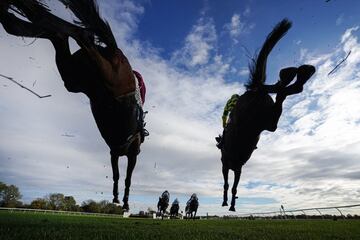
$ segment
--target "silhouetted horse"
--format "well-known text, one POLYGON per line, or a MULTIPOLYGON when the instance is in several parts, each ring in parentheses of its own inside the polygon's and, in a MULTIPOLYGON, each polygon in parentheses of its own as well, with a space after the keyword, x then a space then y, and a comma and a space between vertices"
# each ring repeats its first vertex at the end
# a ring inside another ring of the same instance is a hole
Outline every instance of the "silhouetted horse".
POLYGON ((161 216, 163 220, 163 217, 166 212, 167 207, 169 206, 169 202, 170 196, 169 192, 167 190, 162 193, 161 198, 160 196, 158 202, 157 206, 158 210, 158 215, 162 215, 161 216))
POLYGON ((173 201, 173 202, 170 209, 170 217, 176 217, 178 216, 179 206, 179 202, 177 198, 173 201))
POLYGON ((186 217, 187 219, 191 218, 195 219, 197 211, 199 204, 197 196, 195 193, 193 193, 190 198, 187 202, 185 210, 186 217))
POLYGON ((13 35, 25 37, 32 37, 50 39, 56 51, 56 63, 66 89, 70 92, 86 94, 90 100, 91 110, 101 134, 110 149, 111 161, 113 173, 113 202, 118 204, 118 183, 119 177, 118 160, 119 156, 127 156, 128 162, 123 200, 123 209, 129 209, 128 200, 131 178, 136 162, 137 155, 139 154, 141 141, 138 121, 142 114, 138 100, 135 96, 137 87, 133 72, 129 62, 126 57, 118 47, 109 25, 99 15, 96 0, 59 0, 74 13, 79 20, 78 25, 72 24, 52 14, 46 5, 39 0, 0 0, 0 21, 7 32, 13 35), (74 38, 81 48, 73 54, 70 53, 68 38, 74 38), (26 21, 9 12, 9 8, 24 17, 26 21))
POLYGON ((286 96, 302 92, 303 86, 306 82, 315 72, 315 67, 308 65, 303 65, 298 68, 292 67, 280 70, 280 79, 275 85, 264 85, 266 77, 266 67, 267 57, 275 45, 286 33, 291 28, 291 23, 286 18, 274 27, 273 31, 268 36, 261 49, 259 54, 250 67, 250 79, 246 86, 247 90, 244 94, 240 96, 234 108, 230 114, 229 122, 224 130, 223 137, 223 146, 221 150, 222 171, 224 179, 223 206, 227 206, 228 197, 227 192, 229 187, 228 180, 229 169, 233 170, 235 175, 232 190, 232 197, 230 211, 235 211, 235 207, 237 188, 240 178, 242 166, 247 162, 256 148, 261 132, 265 130, 273 132, 277 129, 277 124, 282 112, 282 104, 286 96), (277 93, 275 103, 268 93, 277 93), (297 80, 292 84, 287 86, 293 79, 297 74, 297 80))

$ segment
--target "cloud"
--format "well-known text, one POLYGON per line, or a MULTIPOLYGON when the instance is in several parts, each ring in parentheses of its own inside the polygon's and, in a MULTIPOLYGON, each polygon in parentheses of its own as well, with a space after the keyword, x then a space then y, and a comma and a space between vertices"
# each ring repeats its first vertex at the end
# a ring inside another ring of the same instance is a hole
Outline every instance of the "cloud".
POLYGON ((247 17, 248 16, 251 14, 251 10, 249 6, 247 6, 244 11, 243 14, 243 15, 247 17))
POLYGON ((250 8, 248 8, 244 11, 243 18, 240 14, 236 13, 232 15, 230 22, 224 25, 225 30, 229 35, 232 41, 236 44, 239 42, 239 38, 242 34, 249 33, 255 26, 255 24, 246 22, 244 21, 244 17, 248 16, 250 13, 250 8))
POLYGON ((338 19, 337 17, 335 24, 336 22, 336 26, 339 26, 343 23, 344 19, 344 14, 340 14, 342 15, 339 15, 338 19))
POLYGON ((215 50, 214 47, 217 41, 217 36, 213 19, 203 16, 197 22, 192 28, 189 34, 186 36, 184 46, 183 48, 178 50, 173 53, 172 58, 173 62, 184 65, 188 67, 193 67, 200 66, 204 65, 208 63, 211 57, 211 53, 215 50))

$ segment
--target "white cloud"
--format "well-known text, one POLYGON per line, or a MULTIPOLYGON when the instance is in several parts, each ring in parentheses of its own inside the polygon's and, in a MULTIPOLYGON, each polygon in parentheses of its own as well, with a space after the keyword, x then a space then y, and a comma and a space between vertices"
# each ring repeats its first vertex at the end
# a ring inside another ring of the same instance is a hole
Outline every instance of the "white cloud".
POLYGON ((243 15, 247 17, 248 16, 251 14, 251 10, 249 6, 247 6, 244 11, 243 14, 243 15))
POLYGON ((184 47, 182 49, 178 50, 173 53, 172 59, 175 63, 179 63, 184 65, 188 67, 193 67, 205 65, 209 62, 217 40, 217 36, 214 24, 212 18, 201 17, 198 21, 192 28, 192 29, 185 39, 184 47))
POLYGON ((339 26, 343 23, 344 19, 344 14, 342 14, 337 18, 335 24, 336 22, 336 26, 339 26))
POLYGON ((255 23, 250 23, 245 21, 244 18, 250 14, 250 8, 247 8, 242 17, 240 14, 236 13, 232 15, 230 22, 224 25, 225 32, 229 32, 228 33, 232 41, 236 44, 239 42, 239 37, 244 34, 249 32, 255 27, 255 23))
POLYGON ((241 68, 238 72, 239 75, 242 76, 248 76, 250 72, 248 68, 241 68))

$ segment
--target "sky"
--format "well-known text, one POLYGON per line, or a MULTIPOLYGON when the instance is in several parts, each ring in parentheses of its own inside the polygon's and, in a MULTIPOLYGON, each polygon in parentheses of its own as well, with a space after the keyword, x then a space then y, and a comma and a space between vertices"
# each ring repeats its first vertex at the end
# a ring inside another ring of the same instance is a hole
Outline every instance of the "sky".
MULTIPOLYGON (((222 132, 221 115, 227 99, 234 93, 243 93, 248 76, 248 63, 261 46, 273 26, 285 17, 293 21, 293 26, 271 53, 268 60, 267 83, 277 82, 280 68, 312 64, 318 69, 301 94, 287 98, 276 132, 263 132, 257 149, 244 167, 238 189, 237 214, 278 210, 281 204, 288 209, 358 204, 360 196, 360 82, 359 1, 291 0, 235 0, 217 1, 213 0, 179 1, 139 0, 99 1, 102 16, 109 21, 119 46, 128 58, 132 66, 143 75, 147 88, 147 94, 144 109, 149 112, 145 118, 150 135, 142 146, 133 175, 129 201, 131 213, 156 207, 157 199, 165 189, 171 194, 170 201, 179 198, 181 210, 192 193, 197 193, 200 202, 199 214, 233 215, 221 206, 223 183, 219 150, 215 146, 214 137, 222 132), (350 51, 350 55, 334 74, 327 75, 350 51)), ((48 40, 20 38, 8 35, 0 25, 0 74, 8 76, 42 95, 52 94, 49 98, 40 99, 4 78, 0 78, 0 181, 18 186, 23 196, 22 200, 28 203, 36 198, 58 192, 74 196, 78 204, 88 199, 112 200, 112 177, 109 150, 97 129, 86 95, 66 92, 54 61, 54 50, 48 40)), ((75 17, 55 1, 47 1, 55 13, 70 21, 75 17)), ((127 160, 121 157, 119 190, 122 197, 127 160)), ((79 48, 71 40, 72 52, 79 48)), ((234 176, 230 172, 230 185, 234 176)))

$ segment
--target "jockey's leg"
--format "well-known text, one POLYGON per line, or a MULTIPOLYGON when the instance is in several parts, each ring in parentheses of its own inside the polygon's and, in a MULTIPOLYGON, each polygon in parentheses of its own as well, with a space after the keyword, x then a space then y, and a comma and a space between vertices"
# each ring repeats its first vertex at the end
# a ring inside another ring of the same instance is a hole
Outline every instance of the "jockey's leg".
POLYGON ((216 147, 217 145, 217 148, 221 150, 223 148, 224 144, 224 138, 226 130, 226 128, 227 130, 226 125, 223 130, 223 131, 222 135, 219 135, 219 136, 215 138, 217 142, 216 147))
POLYGON ((139 118, 139 130, 141 139, 141 143, 143 143, 146 136, 149 136, 149 132, 145 129, 146 122, 145 124, 145 115, 147 112, 144 113, 142 106, 139 106, 138 104, 139 118))

